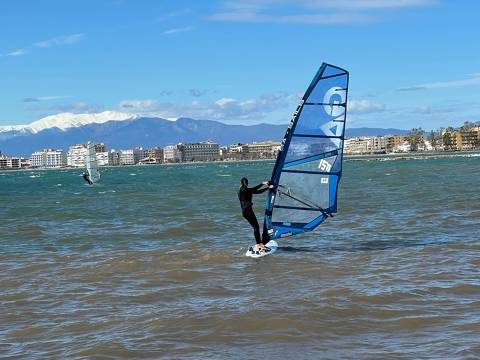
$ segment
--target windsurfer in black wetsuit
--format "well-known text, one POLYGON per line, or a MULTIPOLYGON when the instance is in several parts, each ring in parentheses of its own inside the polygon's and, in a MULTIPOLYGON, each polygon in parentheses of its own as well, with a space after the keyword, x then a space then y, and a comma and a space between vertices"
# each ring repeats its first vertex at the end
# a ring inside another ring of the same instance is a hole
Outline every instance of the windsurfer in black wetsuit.
POLYGON ((84 172, 82 176, 83 176, 84 180, 90 185, 94 184, 93 183, 90 179, 90 177, 88 173, 89 172, 84 172))
POLYGON ((254 234, 257 246, 260 250, 268 250, 264 243, 264 242, 268 242, 268 237, 264 232, 263 237, 263 243, 260 234, 259 225, 255 214, 252 207, 252 194, 260 194, 274 187, 270 182, 264 182, 252 188, 248 188, 248 178, 241 178, 241 186, 238 192, 238 198, 239 198, 243 216, 250 224, 254 230, 254 234), (264 185, 266 188, 261 189, 264 185))

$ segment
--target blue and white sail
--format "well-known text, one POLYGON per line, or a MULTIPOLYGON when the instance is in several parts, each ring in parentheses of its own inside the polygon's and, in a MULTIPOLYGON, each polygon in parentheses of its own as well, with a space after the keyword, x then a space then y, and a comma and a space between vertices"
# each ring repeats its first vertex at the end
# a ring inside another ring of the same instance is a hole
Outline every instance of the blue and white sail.
POLYGON ((86 169, 89 176, 90 181, 94 183, 100 180, 100 174, 98 170, 97 159, 95 147, 95 144, 92 142, 88 142, 87 144, 86 161, 86 169))
POLYGON ((267 194, 264 225, 272 239, 303 233, 313 230, 327 218, 337 211, 337 195, 339 183, 342 173, 342 164, 347 102, 349 74, 345 69, 323 63, 297 107, 283 140, 282 147, 273 170, 271 180, 275 188, 267 194))

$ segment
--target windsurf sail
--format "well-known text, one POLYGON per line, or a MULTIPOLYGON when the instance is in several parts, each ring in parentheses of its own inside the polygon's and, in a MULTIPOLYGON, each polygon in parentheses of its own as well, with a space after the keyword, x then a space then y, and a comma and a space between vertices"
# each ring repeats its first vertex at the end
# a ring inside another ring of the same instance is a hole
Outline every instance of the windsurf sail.
POLYGON ((94 183, 98 181, 100 178, 100 174, 97 168, 97 160, 95 148, 95 144, 92 142, 88 142, 87 144, 86 165, 86 169, 88 173, 90 181, 94 183))
POLYGON ((272 239, 294 235, 314 230, 318 226, 330 216, 337 211, 337 193, 342 171, 342 164, 345 129, 349 72, 336 66, 323 63, 309 86, 295 112, 282 142, 282 148, 278 155, 271 178, 274 188, 267 195, 264 228, 272 239))

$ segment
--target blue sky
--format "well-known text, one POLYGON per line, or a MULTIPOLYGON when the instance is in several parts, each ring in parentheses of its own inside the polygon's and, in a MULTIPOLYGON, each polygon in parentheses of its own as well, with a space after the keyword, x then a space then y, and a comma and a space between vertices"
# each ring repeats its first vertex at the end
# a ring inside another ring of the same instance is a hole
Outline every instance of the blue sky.
POLYGON ((218 120, 228 123, 287 123, 297 102, 323 60, 348 69, 351 75, 349 121, 350 126, 411 128, 421 126, 428 129, 451 125, 458 126, 467 120, 480 122, 480 28, 478 22, 480 2, 473 0, 294 0, 197 1, 112 0, 54 1, 1 0, 0 5, 0 125, 26 124, 45 116, 67 111, 80 113, 112 110, 173 118, 181 116, 218 120))

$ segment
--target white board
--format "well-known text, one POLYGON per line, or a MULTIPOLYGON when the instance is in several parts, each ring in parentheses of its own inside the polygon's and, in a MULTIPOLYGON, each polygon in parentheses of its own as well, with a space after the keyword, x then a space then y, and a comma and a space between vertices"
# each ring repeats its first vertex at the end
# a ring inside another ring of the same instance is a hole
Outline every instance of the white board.
POLYGON ((266 245, 270 250, 271 251, 258 251, 257 246, 257 245, 249 247, 249 248, 246 253, 245 256, 253 258, 258 258, 273 254, 273 253, 277 251, 278 247, 278 243, 274 240, 270 240, 266 245))

